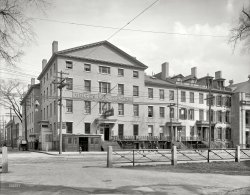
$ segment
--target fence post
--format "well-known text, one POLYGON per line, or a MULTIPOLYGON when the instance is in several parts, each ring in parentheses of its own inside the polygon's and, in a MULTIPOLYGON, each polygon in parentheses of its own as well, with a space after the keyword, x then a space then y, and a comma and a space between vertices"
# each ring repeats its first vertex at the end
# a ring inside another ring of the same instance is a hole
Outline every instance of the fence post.
POLYGON ((210 148, 208 150, 207 161, 209 164, 210 160, 210 148))
POLYGON ((172 147, 171 153, 172 153, 171 165, 177 165, 177 148, 174 144, 172 147))
POLYGON ((107 166, 108 168, 112 168, 112 153, 113 151, 112 146, 108 146, 107 155, 107 166))
POLYGON ((235 162, 240 162, 240 146, 238 145, 236 146, 235 157, 235 162))
POLYGON ((8 150, 7 149, 9 148, 5 147, 2 147, 2 173, 7 173, 8 171, 8 150))
POLYGON ((133 167, 135 164, 134 159, 135 161, 134 156, 134 148, 133 151, 133 167))

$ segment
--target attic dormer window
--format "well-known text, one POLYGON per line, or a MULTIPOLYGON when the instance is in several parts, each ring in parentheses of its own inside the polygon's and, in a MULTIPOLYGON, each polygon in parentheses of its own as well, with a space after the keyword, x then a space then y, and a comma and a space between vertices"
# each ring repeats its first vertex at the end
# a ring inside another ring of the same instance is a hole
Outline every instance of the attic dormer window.
POLYGON ((110 67, 104 66, 99 66, 99 73, 104 74, 110 74, 110 67))
POLYGON ((73 67, 73 62, 71 61, 66 61, 66 69, 72 69, 73 67))

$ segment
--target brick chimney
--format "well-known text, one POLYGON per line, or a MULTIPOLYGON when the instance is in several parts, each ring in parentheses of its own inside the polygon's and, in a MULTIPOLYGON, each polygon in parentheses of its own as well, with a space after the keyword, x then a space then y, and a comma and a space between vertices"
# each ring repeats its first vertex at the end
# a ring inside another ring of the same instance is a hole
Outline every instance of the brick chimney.
POLYGON ((197 67, 192 67, 191 70, 191 75, 195 77, 197 77, 197 67))
POLYGON ((35 85, 35 78, 31 78, 31 86, 34 85, 35 85))
POLYGON ((53 41, 52 46, 52 55, 56 52, 58 51, 58 41, 53 41))
POLYGON ((47 59, 43 59, 42 62, 42 70, 43 70, 47 63, 47 59))
POLYGON ((167 80, 165 79, 169 77, 169 63, 168 62, 164 62, 162 65, 161 78, 163 80, 167 80))
POLYGON ((219 79, 222 78, 222 72, 221 71, 217 71, 216 73, 215 71, 215 79, 219 79))

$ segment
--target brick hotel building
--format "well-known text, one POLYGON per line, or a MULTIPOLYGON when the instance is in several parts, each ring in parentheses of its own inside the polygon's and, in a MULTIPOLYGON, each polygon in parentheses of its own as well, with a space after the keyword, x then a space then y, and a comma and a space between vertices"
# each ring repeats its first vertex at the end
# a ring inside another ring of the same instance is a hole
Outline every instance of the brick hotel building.
POLYGON ((84 151, 97 151, 105 148, 109 145, 121 148, 170 148, 173 143, 181 147, 193 147, 198 144, 208 145, 209 130, 208 117, 208 103, 209 83, 214 82, 211 91, 213 95, 211 118, 212 124, 211 138, 213 147, 227 147, 232 146, 231 115, 231 99, 232 93, 231 89, 224 86, 224 79, 221 71, 217 71, 214 77, 208 75, 198 79, 196 66, 191 69, 190 75, 186 76, 181 75, 169 76, 169 63, 163 63, 161 72, 153 76, 149 76, 145 74, 147 66, 110 43, 106 41, 99 42, 70 49, 58 51, 58 42, 54 41, 52 45, 52 55, 48 62, 44 59, 42 63, 43 68, 38 78, 40 85, 39 129, 40 133, 39 140, 42 149, 58 149, 59 135, 59 109, 58 102, 59 94, 58 83, 61 70, 66 84, 62 91, 63 103, 62 112, 63 132, 63 151, 77 151, 81 146, 84 151))

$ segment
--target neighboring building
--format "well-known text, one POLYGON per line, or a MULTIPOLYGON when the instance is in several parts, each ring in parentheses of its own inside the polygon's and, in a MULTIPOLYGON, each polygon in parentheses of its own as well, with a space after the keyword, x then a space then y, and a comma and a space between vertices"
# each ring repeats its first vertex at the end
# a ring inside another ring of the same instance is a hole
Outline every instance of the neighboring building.
POLYGON ((185 77, 180 74, 173 77, 169 76, 168 63, 162 64, 162 72, 153 76, 146 76, 144 72, 147 66, 110 43, 105 41, 82 46, 61 51, 58 51, 58 42, 54 41, 52 45, 52 55, 49 61, 43 60, 41 74, 37 77, 40 82, 40 105, 39 112, 41 116, 39 126, 41 130, 40 137, 41 149, 58 149, 59 137, 59 108, 58 104, 60 76, 61 71, 67 85, 62 90, 63 151, 77 151, 80 147, 85 151, 99 150, 116 141, 123 148, 153 148, 157 147, 164 148, 170 148, 172 144, 191 146, 199 144, 208 145, 209 124, 208 113, 208 103, 207 98, 209 91, 208 83, 214 81, 211 91, 214 97, 212 108, 212 130, 211 134, 212 142, 212 147, 224 147, 232 145, 231 140, 230 109, 231 105, 231 89, 224 87, 224 80, 221 75, 221 71, 215 72, 215 78, 208 76, 201 78, 197 78, 197 68, 192 68, 191 75, 185 77))
POLYGON ((28 90, 21 102, 22 108, 22 114, 23 118, 22 123, 23 135, 23 139, 27 141, 29 145, 27 146, 31 149, 39 149, 39 142, 41 131, 39 123, 41 119, 40 106, 41 102, 40 91, 40 84, 35 84, 35 78, 31 78, 31 83, 32 84, 28 85, 28 90), (27 122, 27 128, 26 130, 25 121, 27 122), (37 102, 38 104, 35 103, 37 102))
POLYGON ((246 147, 250 148, 250 135, 249 137, 250 131, 250 77, 249 75, 248 80, 248 81, 236 84, 233 84, 233 81, 230 81, 230 85, 229 86, 232 90, 234 94, 233 93, 232 100, 232 119, 233 139, 234 145, 239 145, 244 148, 246 147))
POLYGON ((10 147, 19 147, 19 144, 22 137, 22 124, 20 120, 17 116, 13 116, 11 120, 5 125, 7 135, 6 136, 6 145, 10 147))

